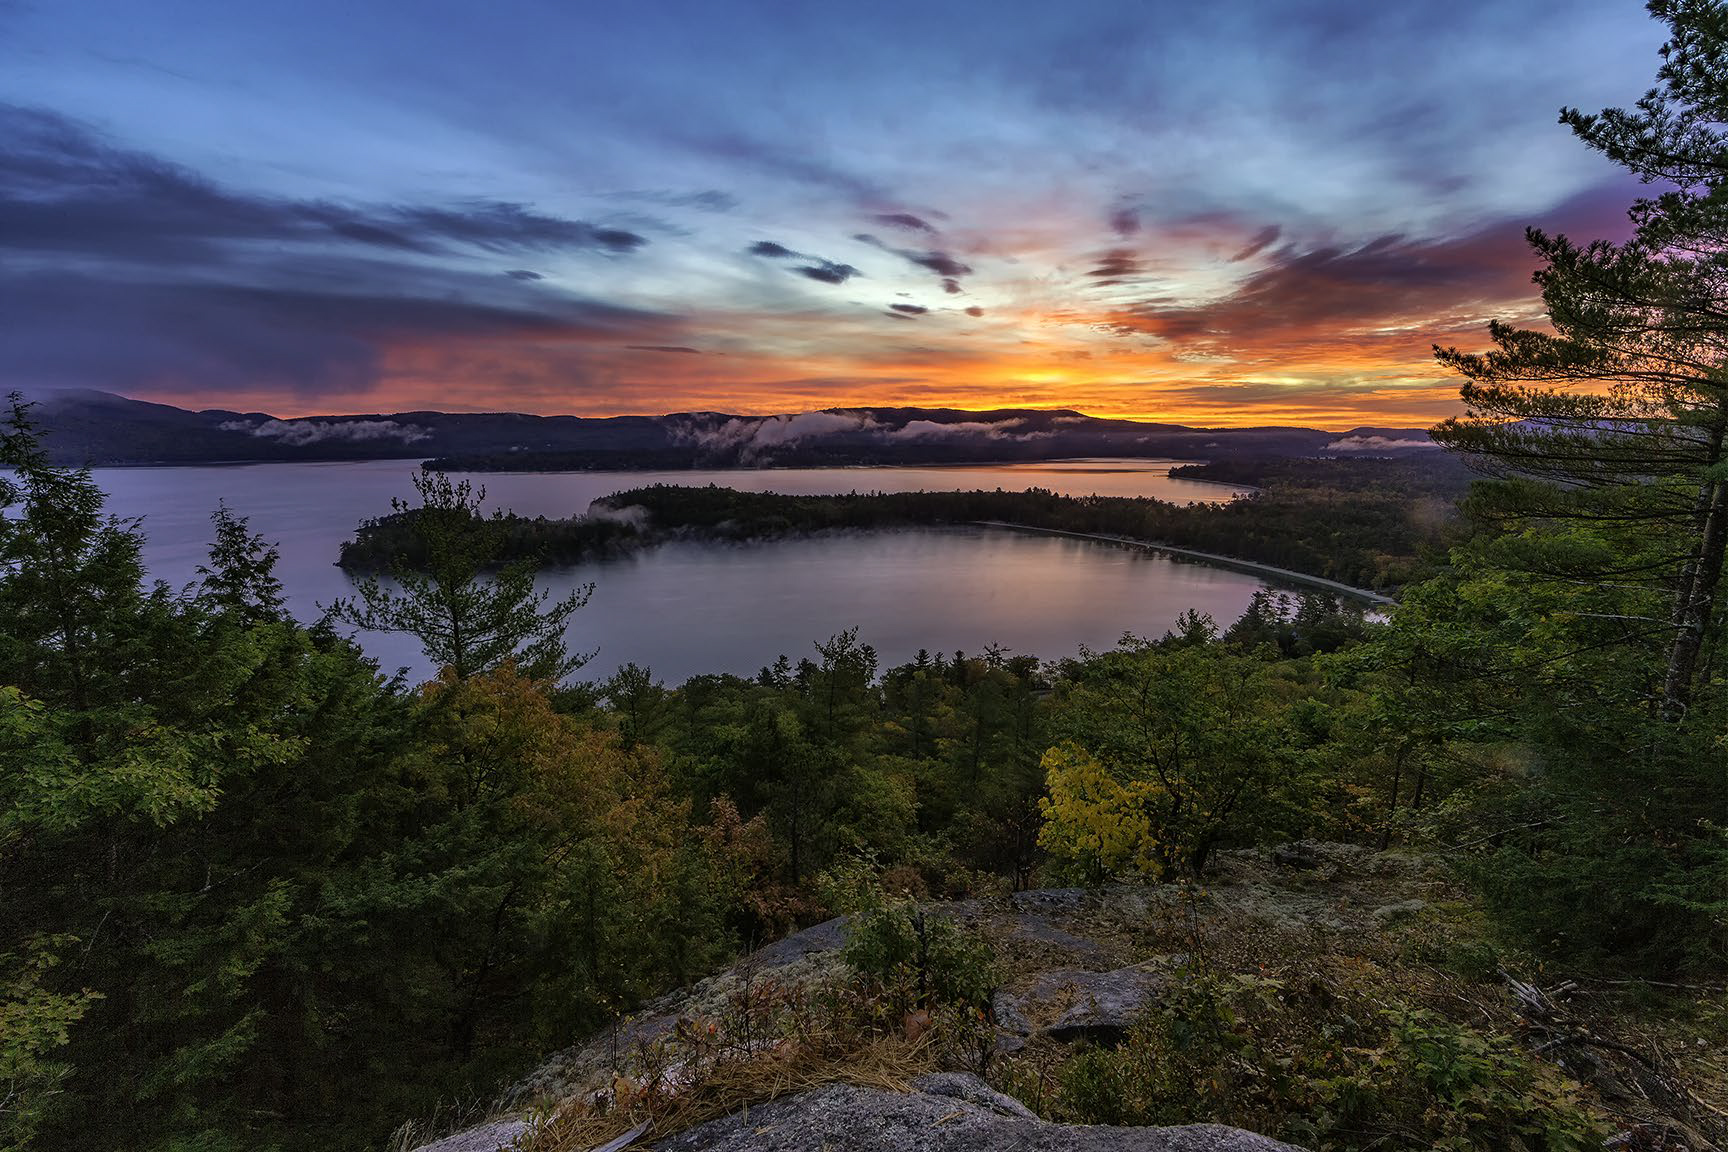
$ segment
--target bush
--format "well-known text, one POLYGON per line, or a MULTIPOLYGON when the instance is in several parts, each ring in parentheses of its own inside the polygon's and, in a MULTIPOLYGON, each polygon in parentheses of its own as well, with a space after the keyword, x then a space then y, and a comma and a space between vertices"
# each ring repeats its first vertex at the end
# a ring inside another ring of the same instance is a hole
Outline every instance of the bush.
POLYGON ((986 1010, 998 984, 993 954, 984 939, 947 918, 931 914, 915 903, 895 901, 854 915, 841 957, 890 1010, 901 1013, 951 1004, 986 1010))
POLYGON ((1249 1128, 1319 1149, 1514 1149, 1549 1152, 1601 1147, 1603 1129, 1556 1070, 1524 1053, 1504 1035, 1473 1031, 1424 1008, 1395 1003, 1374 1012, 1371 1004, 1386 992, 1318 987, 1296 995, 1277 980, 1247 975, 1220 976, 1191 970, 1115 1049, 1084 1049, 1060 1067, 1054 1097, 1037 1101, 1052 1117, 1070 1122, 1139 1125, 1212 1122, 1249 1128))

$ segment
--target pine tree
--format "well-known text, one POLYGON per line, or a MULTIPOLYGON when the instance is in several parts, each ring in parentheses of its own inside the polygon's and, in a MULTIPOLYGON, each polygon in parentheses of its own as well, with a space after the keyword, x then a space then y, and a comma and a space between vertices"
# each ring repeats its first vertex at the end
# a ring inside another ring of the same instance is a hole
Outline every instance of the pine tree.
POLYGON ((1468 767, 1475 801, 1453 805, 1489 830, 1458 834, 1484 854, 1469 865, 1496 912, 1534 943, 1578 961, 1592 956, 1717 967, 1728 952, 1727 852, 1719 830, 1728 799, 1720 766, 1724 551, 1728 544, 1728 77, 1728 6, 1718 0, 1654 0, 1649 10, 1670 27, 1656 86, 1631 109, 1563 110, 1560 119, 1586 144, 1661 189, 1632 205, 1628 240, 1581 244, 1534 229, 1528 233, 1550 332, 1493 324, 1488 353, 1435 349, 1441 362, 1463 373, 1466 414, 1434 429, 1435 440, 1468 454, 1487 479, 1474 486, 1465 508, 1486 531, 1454 553, 1451 571, 1405 600, 1382 655, 1411 679, 1385 696, 1439 743, 1419 757, 1468 767))
POLYGON ((327 609, 332 619, 361 629, 412 634, 419 639, 430 661, 464 679, 513 660, 530 677, 556 684, 576 671, 594 654, 571 654, 564 643, 568 619, 588 602, 594 585, 585 585, 549 604, 550 594, 535 590, 535 563, 531 558, 501 565, 503 512, 481 513, 486 491, 436 472, 422 471, 413 478, 419 504, 393 499, 394 515, 412 521, 418 555, 398 557, 389 568, 394 590, 373 576, 360 581, 357 598, 339 600, 327 609))
POLYGON ((221 610, 227 611, 237 620, 252 623, 281 619, 285 612, 284 589, 273 570, 280 557, 278 549, 250 531, 246 520, 232 513, 224 502, 211 517, 215 529, 209 564, 198 566, 202 592, 221 610))
POLYGON ((1531 575, 1574 584, 1594 583, 1636 593, 1597 614, 1617 620, 1626 643, 1663 648, 1661 675, 1653 691, 1670 721, 1683 718, 1705 673, 1699 663, 1715 631, 1728 523, 1728 251, 1728 128, 1728 10, 1717 0, 1654 0, 1649 9, 1672 29, 1655 87, 1633 109, 1587 114, 1567 108, 1561 116, 1579 138, 1648 181, 1672 181, 1677 186, 1633 206, 1634 235, 1623 245, 1599 241, 1582 245, 1532 228, 1527 240, 1544 265, 1535 275, 1554 331, 1523 330, 1497 321, 1489 331, 1497 348, 1483 355, 1436 348, 1438 359, 1468 377, 1462 391, 1468 413, 1435 428, 1436 440, 1469 454, 1497 483, 1477 488, 1475 510, 1502 523, 1587 525, 1596 530, 1595 545, 1528 556, 1531 575))

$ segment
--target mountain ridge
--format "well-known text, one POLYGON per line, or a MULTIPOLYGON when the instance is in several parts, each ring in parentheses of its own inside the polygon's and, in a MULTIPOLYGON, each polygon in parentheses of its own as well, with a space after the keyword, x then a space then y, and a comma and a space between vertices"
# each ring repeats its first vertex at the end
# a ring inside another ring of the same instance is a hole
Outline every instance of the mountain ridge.
POLYGON ((216 408, 195 411, 95 390, 46 391, 35 397, 33 412, 54 462, 73 465, 118 466, 421 459, 451 470, 548 470, 986 463, 1104 456, 1197 459, 1232 456, 1400 455, 1430 447, 1425 429, 1360 427, 1340 432, 1297 426, 1210 428, 1086 415, 1071 409, 975 409, 859 406, 763 416, 713 412, 588 417, 510 412, 452 413, 429 410, 333 414, 288 418, 216 408))

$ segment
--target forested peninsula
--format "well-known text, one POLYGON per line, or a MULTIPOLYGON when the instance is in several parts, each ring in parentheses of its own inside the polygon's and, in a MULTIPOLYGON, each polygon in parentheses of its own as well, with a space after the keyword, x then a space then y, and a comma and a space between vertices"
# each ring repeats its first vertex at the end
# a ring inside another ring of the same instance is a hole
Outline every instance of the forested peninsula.
MULTIPOLYGON (((1424 553, 1442 547, 1453 516, 1452 504, 1468 484, 1468 473, 1455 457, 1434 452, 1401 459, 1281 459, 1190 465, 1171 470, 1173 475, 1254 489, 1237 500, 1222 486, 1218 503, 1180 505, 1149 498, 1060 495, 1049 490, 880 493, 802 496, 737 491, 726 487, 658 485, 621 491, 596 502, 587 515, 555 520, 499 514, 488 521, 498 537, 500 563, 571 564, 675 539, 744 541, 839 530, 870 530, 994 523, 1168 545, 1253 562, 1377 592, 1395 591, 1421 571, 1424 553)), ((407 506, 361 525, 339 555, 342 568, 375 572, 396 564, 424 564, 424 534, 415 520, 430 513, 407 506)))

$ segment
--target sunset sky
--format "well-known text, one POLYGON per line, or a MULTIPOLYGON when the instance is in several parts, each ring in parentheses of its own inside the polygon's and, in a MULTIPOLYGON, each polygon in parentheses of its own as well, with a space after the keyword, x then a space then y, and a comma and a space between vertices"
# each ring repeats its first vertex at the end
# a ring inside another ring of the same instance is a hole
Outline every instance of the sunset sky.
POLYGON ((1431 363, 1431 343, 1482 345, 1487 318, 1537 319, 1522 231, 1531 223, 1581 239, 1620 235, 1637 186, 1555 123, 1559 106, 1629 104, 1652 82, 1661 32, 1634 0, 1045 0, 722 1, 422 0, 0 0, 0 388, 93 387, 190 406, 301 413, 500 409, 597 415, 702 409, 760 413, 855 405, 1036 406, 1200 424, 1423 425, 1455 409, 1456 384, 1431 363))

